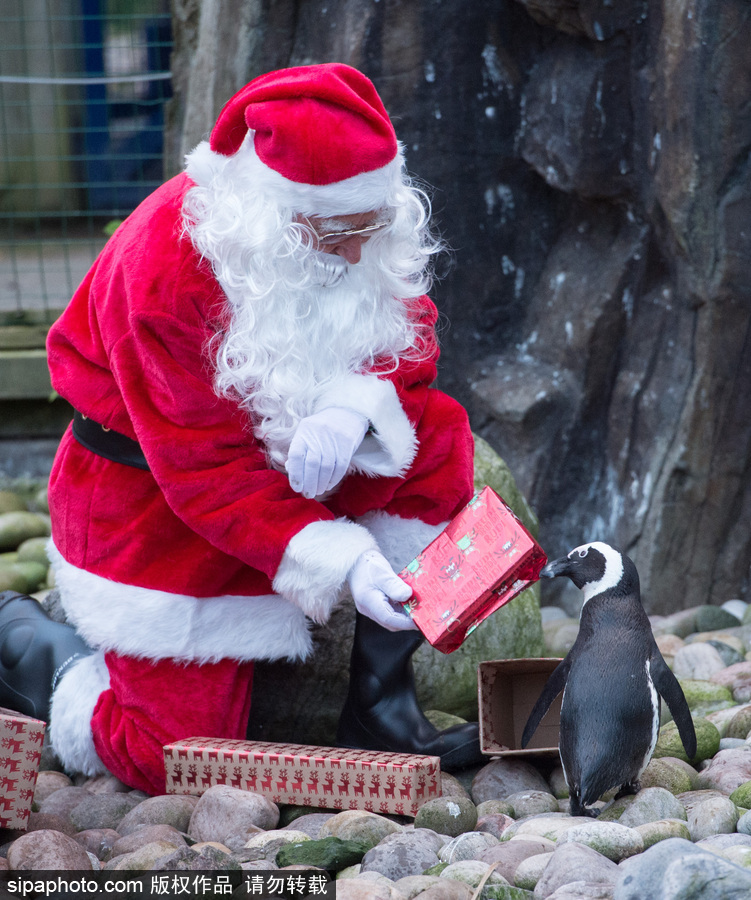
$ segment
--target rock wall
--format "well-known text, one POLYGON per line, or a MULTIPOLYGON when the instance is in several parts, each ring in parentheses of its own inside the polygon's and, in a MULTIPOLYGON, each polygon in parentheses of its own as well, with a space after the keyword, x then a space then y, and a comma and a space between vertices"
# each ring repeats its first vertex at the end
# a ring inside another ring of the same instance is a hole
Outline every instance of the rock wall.
MULTIPOLYGON (((745 0, 519 0, 478 0, 472 4, 434 0, 277 0, 173 0, 177 39, 174 66, 177 90, 168 140, 171 168, 209 130, 222 102, 251 77, 278 66, 333 60, 349 61, 373 78, 394 120, 412 171, 432 185, 436 222, 453 252, 432 292, 445 316, 441 385, 469 407, 474 427, 503 455, 541 520, 540 540, 552 556, 593 538, 616 542, 633 556, 641 573, 645 603, 654 613, 749 595, 751 575, 751 354, 748 317, 751 306, 751 76, 749 5, 745 0)), ((555 582, 546 597, 569 602, 555 582)))

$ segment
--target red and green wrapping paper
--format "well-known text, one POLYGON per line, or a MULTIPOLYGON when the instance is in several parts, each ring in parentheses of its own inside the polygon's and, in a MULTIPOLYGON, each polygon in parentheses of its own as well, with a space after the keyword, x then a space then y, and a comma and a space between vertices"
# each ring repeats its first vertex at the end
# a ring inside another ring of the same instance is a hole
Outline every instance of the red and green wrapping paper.
POLYGON ((507 504, 488 486, 477 493, 464 509, 447 525, 443 532, 399 574, 413 590, 413 595, 404 606, 432 646, 446 654, 456 650, 482 621, 538 579, 540 571, 547 561, 545 553, 507 504))

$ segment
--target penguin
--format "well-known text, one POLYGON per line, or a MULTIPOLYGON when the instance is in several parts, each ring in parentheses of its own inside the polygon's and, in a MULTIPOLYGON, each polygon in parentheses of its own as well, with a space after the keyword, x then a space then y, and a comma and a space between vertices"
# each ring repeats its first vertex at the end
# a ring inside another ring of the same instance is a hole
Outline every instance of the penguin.
POLYGON ((680 685, 662 657, 653 636, 650 623, 641 602, 638 571, 630 558, 604 542, 592 542, 573 549, 567 556, 548 563, 541 571, 540 577, 567 576, 583 593, 579 635, 568 653, 552 673, 531 712, 522 736, 521 746, 525 748, 554 699, 563 691, 560 721, 559 750, 565 779, 570 791, 570 815, 598 816, 598 811, 588 807, 607 791, 618 786, 617 798, 639 792, 639 778, 652 756, 660 730, 660 694, 668 704, 689 760, 696 756, 696 735, 691 715, 680 685))

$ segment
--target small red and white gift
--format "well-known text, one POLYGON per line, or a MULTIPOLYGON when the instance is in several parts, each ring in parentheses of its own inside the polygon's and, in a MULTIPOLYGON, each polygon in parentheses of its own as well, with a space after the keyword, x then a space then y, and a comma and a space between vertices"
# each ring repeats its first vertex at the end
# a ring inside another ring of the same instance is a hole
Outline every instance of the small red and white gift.
POLYGON ((337 810, 361 809, 380 814, 394 814, 414 817, 422 803, 441 795, 440 757, 267 742, 255 742, 199 737, 192 737, 164 746, 167 793, 200 794, 213 786, 222 784, 265 795, 276 804, 287 804, 337 810))
POLYGON ((425 549, 399 575, 414 591, 405 607, 432 646, 446 654, 456 650, 481 622, 537 580, 547 560, 545 553, 509 506, 490 487, 484 487, 425 549))
POLYGON ((27 828, 41 757, 46 726, 44 722, 24 716, 8 709, 0 708, 0 828, 23 830, 27 828))

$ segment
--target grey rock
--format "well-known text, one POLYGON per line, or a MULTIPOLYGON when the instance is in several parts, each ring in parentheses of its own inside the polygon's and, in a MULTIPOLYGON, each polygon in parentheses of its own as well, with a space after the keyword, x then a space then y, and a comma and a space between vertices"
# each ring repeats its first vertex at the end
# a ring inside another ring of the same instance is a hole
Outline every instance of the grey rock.
POLYGON ((639 833, 642 839, 645 850, 660 841, 666 840, 670 838, 681 838, 687 840, 691 839, 690 833, 687 822, 681 819, 666 819, 649 822, 641 825, 635 826, 635 830, 639 833))
POLYGON ((652 758, 640 778, 640 782, 643 789, 658 787, 666 789, 675 795, 696 789, 698 778, 696 770, 686 761, 673 757, 664 757, 662 758, 652 758))
POLYGON ((615 863, 588 847, 578 843, 563 843, 557 847, 534 888, 534 898, 546 898, 561 886, 576 881, 595 883, 614 884, 618 874, 618 867, 615 863))
POLYGON ((510 804, 513 811, 512 815, 516 820, 527 816, 558 811, 558 800, 550 792, 529 790, 514 793, 505 798, 506 802, 510 804))
POLYGON ((547 852, 533 855, 522 860, 517 867, 514 876, 514 881, 515 885, 523 889, 530 891, 534 890, 554 852, 552 849, 547 852))
POLYGON ((717 650, 726 667, 736 664, 745 660, 741 652, 727 643, 717 639, 712 639, 705 642, 717 650))
POLYGON ((439 863, 438 854, 423 842, 415 839, 413 834, 405 833, 394 836, 368 851, 363 858, 361 864, 363 872, 377 872, 394 881, 412 875, 422 875, 426 870, 439 863))
POLYGON ((297 817, 291 822, 282 827, 290 830, 302 831, 307 834, 313 839, 317 839, 320 835, 322 827, 326 821, 336 814, 332 812, 328 813, 311 813, 297 817))
POLYGON ((476 804, 495 799, 505 800, 510 795, 526 791, 540 791, 546 793, 550 790, 542 775, 530 764, 523 760, 506 757, 494 760, 486 766, 477 774, 472 783, 471 792, 472 799, 476 804))
POLYGON ((717 649, 708 643, 700 643, 688 644, 676 651, 673 662, 673 672, 678 679, 689 679, 708 680, 711 676, 725 668, 725 663, 717 649))
POLYGON ((440 883, 439 876, 431 875, 432 876, 421 875, 417 876, 407 876, 395 882, 395 888, 408 900, 412 900, 412 898, 431 887, 440 883))
POLYGON ((33 803, 35 808, 39 809, 44 801, 53 793, 63 788, 69 787, 73 786, 71 779, 62 772, 52 771, 39 771, 34 791, 33 803))
POLYGON ((33 812, 32 810, 27 821, 27 832, 42 830, 50 830, 59 831, 70 836, 75 837, 77 833, 77 829, 69 820, 57 815, 49 813, 33 812))
POLYGON ((737 832, 747 835, 751 835, 751 810, 750 810, 743 813, 738 820, 736 827, 737 832))
POLYGON ((108 871, 146 871, 158 869, 162 861, 175 853, 189 850, 185 845, 176 848, 174 841, 156 840, 141 845, 129 852, 120 854, 105 862, 104 869, 108 871))
POLYGON ((486 850, 498 846, 499 842, 497 838, 485 832, 472 831, 463 833, 450 841, 439 850, 439 860, 451 864, 462 860, 479 859, 486 850))
POLYGON ((72 786, 60 788, 45 798, 39 806, 39 812, 53 814, 69 820, 71 812, 84 800, 93 796, 89 791, 84 788, 72 786))
POLYGON ((134 851, 147 844, 157 841, 161 841, 172 845, 175 849, 187 846, 185 839, 179 831, 170 825, 158 824, 160 825, 144 825, 130 831, 127 835, 120 837, 111 847, 110 858, 134 851))
POLYGON ((121 835, 116 831, 112 829, 91 829, 78 832, 75 836, 75 840, 84 847, 87 852, 92 853, 100 860, 106 860, 110 858, 111 852, 114 845, 121 839, 121 835))
POLYGON ((56 831, 41 830, 23 835, 13 842, 8 851, 7 860, 10 871, 78 870, 93 871, 92 862, 87 851, 73 838, 56 831))
POLYGON ((633 829, 619 823, 593 821, 588 824, 576 825, 559 838, 558 843, 559 847, 567 843, 577 843, 591 848, 616 863, 624 859, 642 852, 644 848, 643 840, 640 834, 633 829))
POLYGON ((139 797, 124 793, 98 793, 82 800, 70 813, 70 821, 80 830, 96 828, 109 828, 116 830, 126 815, 141 802, 139 797))
POLYGON ((550 852, 547 842, 531 840, 515 840, 501 843, 497 846, 489 848, 478 857, 482 861, 491 864, 497 864, 497 871, 511 883, 515 883, 515 877, 517 870, 522 862, 530 857, 550 852))
POLYGON ((600 883, 593 883, 581 881, 576 881, 561 886, 555 891, 549 895, 548 900, 610 900, 613 896, 613 889, 612 885, 600 883))
POLYGON ((490 891, 496 886, 508 885, 508 881, 496 871, 490 871, 491 865, 480 861, 467 859, 450 864, 440 873, 440 877, 466 883, 476 889, 482 880, 487 878, 485 883, 490 886, 490 891))
POLYGON ((633 827, 657 820, 672 818, 686 819, 686 812, 682 803, 667 789, 659 787, 652 787, 641 790, 618 820, 621 825, 633 827))
POLYGON ((658 897, 666 900, 693 897, 703 900, 741 900, 751 894, 751 873, 685 840, 673 838, 654 845, 638 857, 634 857, 621 864, 614 892, 614 900, 654 900, 658 897))
POLYGON ((188 833, 195 841, 217 841, 232 849, 239 849, 257 829, 267 830, 275 828, 279 819, 278 807, 262 795, 244 791, 223 785, 218 785, 208 789, 199 799, 191 816, 188 833))
POLYGON ((742 623, 737 617, 721 607, 706 605, 702 605, 697 608, 695 626, 697 632, 701 633, 737 627, 742 623))
POLYGON ((172 794, 156 796, 143 800, 125 815, 118 828, 122 835, 127 835, 145 825, 160 825, 171 826, 179 832, 187 832, 192 814, 198 803, 198 798, 190 795, 179 795, 172 794))
POLYGON ((478 831, 485 832, 493 835, 499 839, 504 832, 514 821, 510 816, 498 813, 492 813, 483 816, 479 816, 475 828, 478 831))
POLYGON ((707 837, 721 833, 731 833, 735 831, 738 819, 738 811, 734 804, 727 797, 714 797, 706 800, 688 811, 687 820, 691 839, 695 842, 707 837))
POLYGON ((724 750, 716 753, 710 763, 700 774, 697 785, 702 789, 712 789, 719 790, 729 795, 738 787, 751 779, 751 746, 747 745, 733 750, 724 750))

